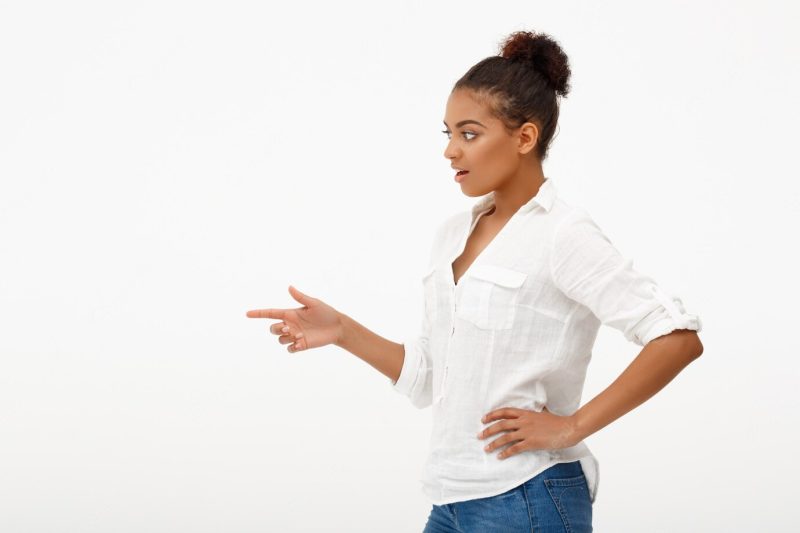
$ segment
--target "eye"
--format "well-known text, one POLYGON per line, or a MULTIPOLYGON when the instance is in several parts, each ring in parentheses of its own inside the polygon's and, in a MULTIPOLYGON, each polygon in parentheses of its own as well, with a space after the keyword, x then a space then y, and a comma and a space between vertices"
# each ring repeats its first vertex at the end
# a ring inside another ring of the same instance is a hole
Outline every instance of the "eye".
MULTIPOLYGON (((477 134, 477 133, 470 131, 464 131, 463 134, 464 136, 468 135, 472 135, 474 137, 470 138, 464 137, 468 141, 473 140, 477 134)), ((450 132, 447 130, 442 130, 442 134, 443 132, 450 140, 450 132)))

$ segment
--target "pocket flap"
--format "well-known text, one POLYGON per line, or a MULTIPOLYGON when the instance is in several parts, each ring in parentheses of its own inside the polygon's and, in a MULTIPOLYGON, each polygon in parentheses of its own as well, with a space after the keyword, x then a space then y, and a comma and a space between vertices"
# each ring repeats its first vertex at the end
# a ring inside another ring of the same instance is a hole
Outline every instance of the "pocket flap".
POLYGON ((479 265, 474 265, 470 268, 468 273, 472 277, 489 281, 502 286, 514 288, 521 286, 527 277, 527 273, 514 270, 498 266, 481 264, 479 265))
POLYGON ((436 265, 428 267, 425 273, 421 278, 423 280, 427 279, 430 276, 434 273, 437 267, 436 268, 436 265))

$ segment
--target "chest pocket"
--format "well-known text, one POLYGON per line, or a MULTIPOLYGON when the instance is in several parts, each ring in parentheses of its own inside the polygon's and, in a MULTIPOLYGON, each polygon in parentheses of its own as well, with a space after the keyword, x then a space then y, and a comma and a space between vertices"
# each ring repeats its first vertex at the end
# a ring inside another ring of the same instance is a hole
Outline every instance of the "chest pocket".
POLYGON ((509 329, 513 326, 518 301, 521 288, 527 277, 527 273, 498 266, 481 264, 472 266, 464 276, 462 292, 456 309, 456 315, 482 329, 509 329))

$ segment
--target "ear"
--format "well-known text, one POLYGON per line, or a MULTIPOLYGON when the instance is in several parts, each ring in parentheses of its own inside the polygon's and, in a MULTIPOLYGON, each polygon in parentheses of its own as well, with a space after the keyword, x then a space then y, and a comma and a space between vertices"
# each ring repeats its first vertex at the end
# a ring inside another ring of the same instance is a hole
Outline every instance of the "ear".
POLYGON ((538 143, 539 135, 539 129, 538 125, 532 122, 526 122, 519 127, 519 141, 518 150, 520 154, 526 154, 535 148, 538 143))

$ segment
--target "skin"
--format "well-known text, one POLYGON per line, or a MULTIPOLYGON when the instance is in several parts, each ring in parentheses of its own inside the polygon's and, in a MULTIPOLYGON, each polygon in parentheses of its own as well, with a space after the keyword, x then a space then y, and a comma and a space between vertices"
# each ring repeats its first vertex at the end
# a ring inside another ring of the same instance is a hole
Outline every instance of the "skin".
MULTIPOLYGON (((694 330, 675 330, 648 343, 613 383, 571 415, 557 415, 544 407, 541 412, 510 407, 499 408, 487 413, 481 421, 489 426, 476 436, 480 439, 491 439, 484 448, 488 454, 504 446, 498 457, 502 459, 527 450, 572 447, 643 403, 663 388, 703 352, 703 345, 694 330)), ((541 163, 535 153, 540 129, 536 122, 528 122, 509 132, 481 101, 468 91, 456 90, 448 97, 445 120, 449 140, 444 154, 452 166, 471 171, 460 184, 463 193, 473 198, 495 191, 495 211, 481 218, 492 217, 497 228, 535 195, 544 180, 541 163), (456 125, 464 120, 475 120, 482 124, 456 125)), ((270 325, 269 329, 290 353, 333 343, 355 354, 393 380, 398 380, 404 357, 404 346, 382 337, 320 300, 307 295, 290 285, 289 292, 303 307, 295 309, 263 309, 247 311, 247 317, 276 319, 281 321, 270 325)))
POLYGON ((483 216, 507 221, 517 210, 535 195, 545 178, 541 163, 533 151, 539 138, 540 127, 534 122, 526 122, 509 135, 500 120, 492 116, 485 104, 474 98, 472 91, 456 90, 448 98, 444 122, 449 140, 443 156, 451 161, 451 166, 469 171, 460 184, 463 193, 470 197, 480 197, 494 190, 495 208, 493 212, 483 216), (456 127, 464 120, 476 120, 480 125, 472 123, 456 127))

